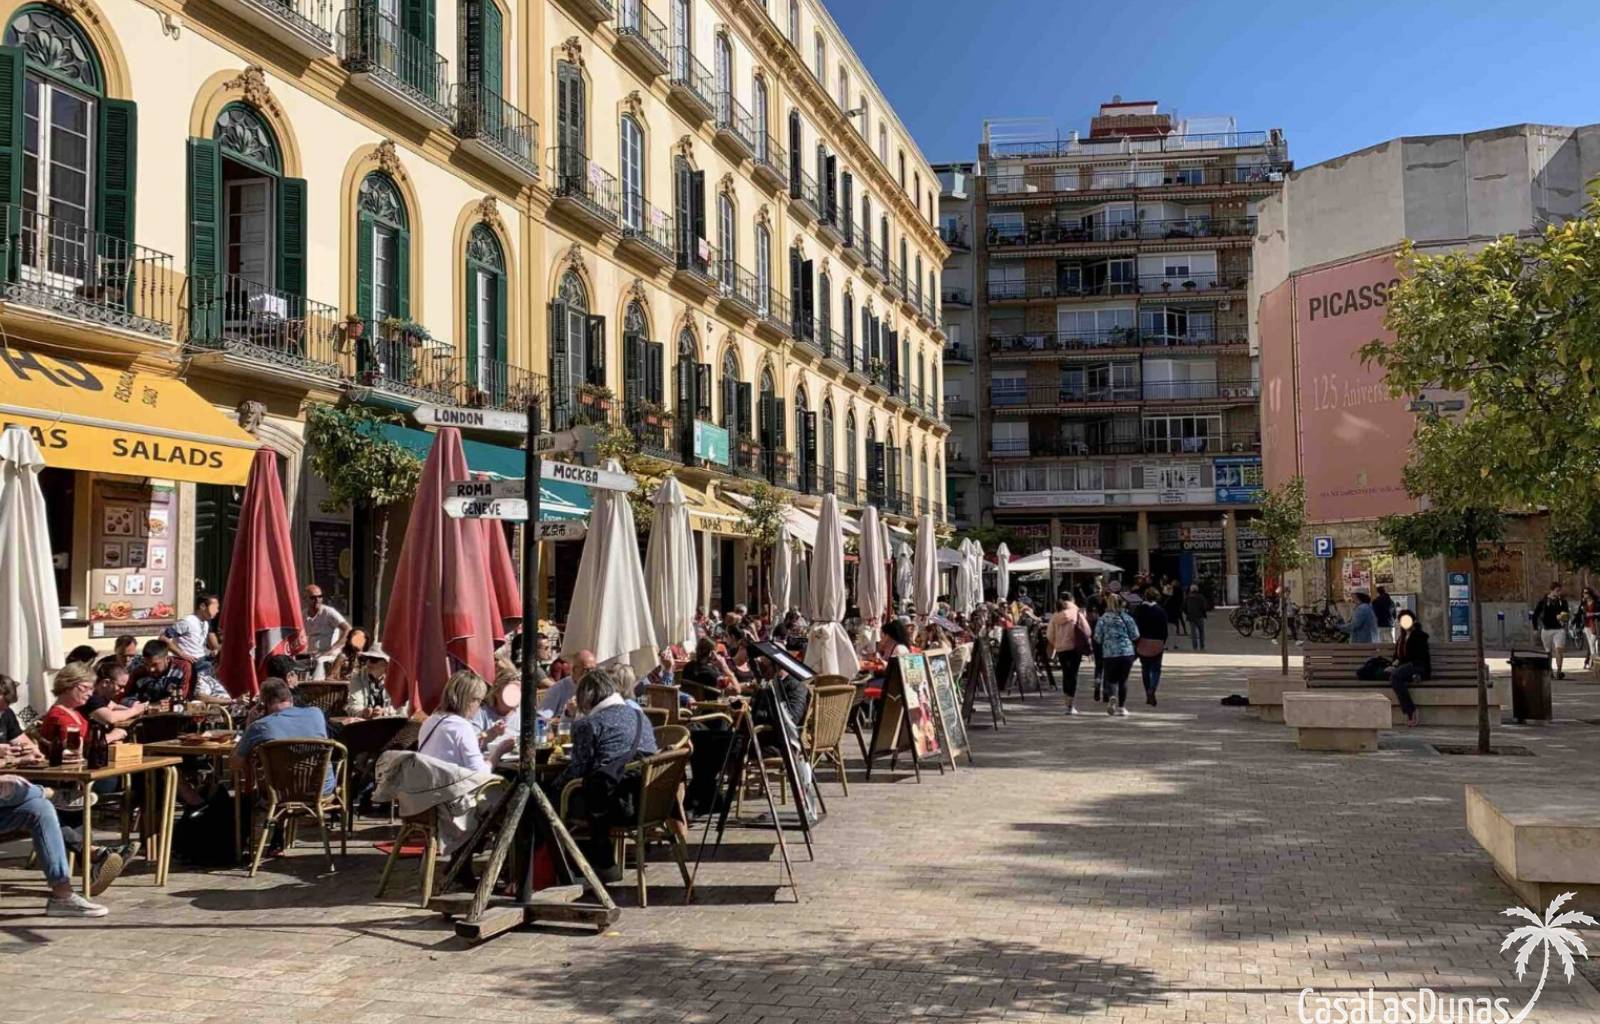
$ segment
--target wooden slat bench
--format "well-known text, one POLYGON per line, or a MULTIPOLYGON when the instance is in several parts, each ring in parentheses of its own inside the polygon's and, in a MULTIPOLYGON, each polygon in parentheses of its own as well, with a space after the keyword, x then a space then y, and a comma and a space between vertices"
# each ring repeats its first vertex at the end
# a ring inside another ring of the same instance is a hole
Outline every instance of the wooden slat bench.
MULTIPOLYGON (((1433 673, 1430 679, 1412 685, 1411 694, 1418 708, 1421 725, 1474 726, 1477 722, 1477 678, 1473 648, 1433 644, 1430 650, 1433 673)), ((1367 681, 1356 678, 1356 673, 1363 663, 1375 656, 1392 657, 1392 646, 1375 644, 1307 643, 1303 647, 1303 677, 1308 690, 1370 690, 1390 695, 1396 725, 1404 722, 1398 703, 1386 680, 1367 681)), ((1510 703, 1508 678, 1491 676, 1489 698, 1491 722, 1498 723, 1510 703)))

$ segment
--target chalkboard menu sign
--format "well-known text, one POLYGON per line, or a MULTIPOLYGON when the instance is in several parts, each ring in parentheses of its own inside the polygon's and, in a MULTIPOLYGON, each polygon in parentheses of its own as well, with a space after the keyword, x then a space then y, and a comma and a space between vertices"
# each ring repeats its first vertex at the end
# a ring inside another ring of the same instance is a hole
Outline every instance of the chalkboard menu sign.
POLYGON ((968 666, 966 684, 963 692, 962 717, 965 722, 970 724, 979 694, 986 698, 990 706, 994 726, 998 728, 1005 720, 998 694, 993 653, 988 636, 980 631, 975 636, 968 666))
POLYGON ((945 751, 953 768, 959 755, 965 752, 970 766, 972 756, 950 660, 952 652, 948 649, 933 649, 925 653, 932 693, 945 751))
POLYGON ((1035 691, 1042 694, 1043 690, 1034 656, 1029 627, 1015 626, 1006 630, 1003 640, 1004 648, 1001 658, 1002 666, 1009 666, 1009 674, 1002 676, 1001 689, 1008 688, 1014 684, 1020 696, 1030 684, 1035 691))

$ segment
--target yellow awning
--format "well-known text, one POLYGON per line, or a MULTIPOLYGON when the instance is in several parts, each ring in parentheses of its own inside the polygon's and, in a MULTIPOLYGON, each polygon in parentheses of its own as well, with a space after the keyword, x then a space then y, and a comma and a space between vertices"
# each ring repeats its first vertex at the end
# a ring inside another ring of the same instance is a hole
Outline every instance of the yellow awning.
POLYGON ((47 464, 52 467, 204 483, 241 485, 246 482, 257 441, 180 380, 16 349, 0 348, 0 421, 29 427, 47 464))
POLYGON ((722 535, 742 535, 743 514, 741 510, 698 488, 680 481, 686 498, 693 528, 722 535))

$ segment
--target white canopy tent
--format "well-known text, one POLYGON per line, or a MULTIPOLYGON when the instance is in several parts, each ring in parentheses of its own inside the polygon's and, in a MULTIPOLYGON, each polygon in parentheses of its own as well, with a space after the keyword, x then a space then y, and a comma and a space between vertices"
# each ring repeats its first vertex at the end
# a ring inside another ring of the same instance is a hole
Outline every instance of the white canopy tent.
POLYGON ((1054 570, 1071 574, 1083 573, 1112 575, 1123 573, 1121 567, 1060 547, 1044 550, 1020 559, 1011 559, 1010 572, 1017 575, 1051 572, 1052 552, 1057 559, 1065 560, 1066 568, 1054 570))

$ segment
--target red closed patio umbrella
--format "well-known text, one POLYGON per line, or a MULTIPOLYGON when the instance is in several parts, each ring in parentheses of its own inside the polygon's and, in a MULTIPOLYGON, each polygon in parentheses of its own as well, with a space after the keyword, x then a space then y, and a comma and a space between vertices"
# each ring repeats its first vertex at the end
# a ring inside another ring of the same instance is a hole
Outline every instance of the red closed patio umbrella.
POLYGON ((264 447, 255 454, 243 499, 221 611, 221 646, 217 677, 234 697, 254 696, 266 674, 265 661, 274 654, 299 654, 305 647, 302 610, 288 522, 277 467, 277 453, 264 447))
MULTIPOLYGON (((520 622, 523 616, 520 585, 505 530, 498 521, 481 520, 485 541, 486 575, 491 603, 494 645, 498 647, 520 622)), ((531 523, 524 528, 534 528, 531 523)))
POLYGON ((493 679, 495 635, 505 628, 499 625, 489 577, 488 543, 481 520, 450 518, 442 506, 450 483, 472 479, 456 428, 439 429, 424 465, 397 564, 383 636, 390 663, 385 683, 396 705, 409 701, 414 711, 433 712, 452 671, 467 666, 486 679, 493 679))

